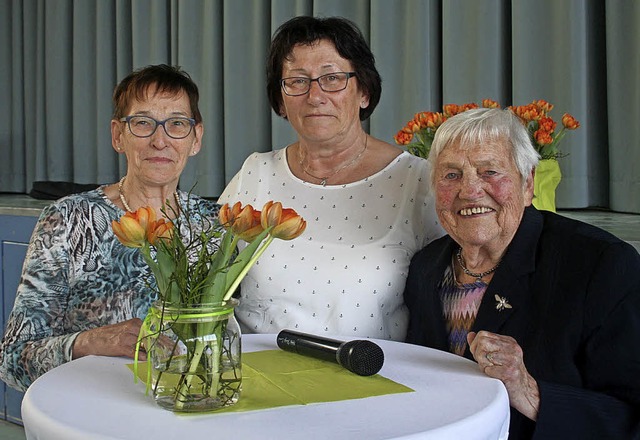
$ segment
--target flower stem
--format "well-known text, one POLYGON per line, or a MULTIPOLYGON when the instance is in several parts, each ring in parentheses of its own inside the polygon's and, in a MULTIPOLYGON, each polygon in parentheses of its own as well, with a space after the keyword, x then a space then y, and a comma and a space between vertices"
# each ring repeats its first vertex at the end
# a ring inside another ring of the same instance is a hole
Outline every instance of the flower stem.
MULTIPOLYGON (((221 347, 224 343, 222 334, 224 326, 217 322, 206 322, 195 324, 196 341, 192 356, 190 360, 189 369, 182 377, 186 376, 176 393, 175 406, 177 410, 183 410, 184 406, 189 400, 187 397, 190 391, 193 379, 196 374, 207 344, 204 340, 205 336, 215 333, 214 343, 212 344, 213 356, 212 355, 213 365, 211 369, 212 376, 212 380, 208 387, 207 393, 209 398, 217 393, 219 381, 222 374, 220 359, 221 347)), ((202 372, 206 382, 209 382, 209 377, 206 370, 202 372)))
POLYGON ((243 269, 238 275, 233 282, 225 294, 222 301, 228 301, 231 297, 236 289, 239 285, 250 269, 260 257, 275 238, 270 234, 265 241, 261 245, 243 269))
POLYGON ((187 396, 188 396, 192 381, 195 374, 204 350, 205 345, 201 338, 197 337, 193 355, 190 364, 189 368, 186 374, 185 381, 181 383, 181 385, 177 393, 175 402, 176 409, 180 410, 184 408, 185 403, 188 402, 187 396))

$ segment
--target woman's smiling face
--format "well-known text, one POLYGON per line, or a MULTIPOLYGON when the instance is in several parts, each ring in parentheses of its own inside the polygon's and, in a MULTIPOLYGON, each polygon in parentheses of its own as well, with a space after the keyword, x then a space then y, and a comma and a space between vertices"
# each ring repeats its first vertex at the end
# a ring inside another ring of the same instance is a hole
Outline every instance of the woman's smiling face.
POLYGON ((494 248, 502 246, 506 247, 513 237, 520 223, 525 207, 531 204, 533 193, 533 172, 524 185, 511 153, 507 139, 495 142, 474 145, 464 148, 456 142, 445 148, 436 159, 434 173, 437 213, 442 225, 452 238, 463 247, 468 246, 477 246, 494 248))

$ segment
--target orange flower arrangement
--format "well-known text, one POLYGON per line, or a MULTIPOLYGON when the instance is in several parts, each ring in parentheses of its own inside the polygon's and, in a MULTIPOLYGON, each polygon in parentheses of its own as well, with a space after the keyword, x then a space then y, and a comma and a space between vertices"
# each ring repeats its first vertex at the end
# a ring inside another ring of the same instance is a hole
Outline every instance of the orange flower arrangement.
POLYGON ((251 205, 244 206, 239 202, 231 207, 227 204, 221 207, 219 214, 219 224, 205 225, 204 230, 190 238, 180 236, 172 222, 156 218, 155 209, 148 207, 143 207, 132 213, 128 212, 118 221, 112 221, 113 234, 127 247, 139 248, 146 263, 150 266, 155 278, 161 300, 173 304, 188 304, 227 301, 231 296, 248 271, 275 238, 289 240, 296 238, 305 230, 306 222, 293 209, 283 208, 280 202, 268 201, 262 211, 255 210, 251 205), (239 240, 247 241, 248 245, 231 261, 239 240), (152 258, 151 247, 156 248, 156 259, 152 258), (195 261, 190 257, 197 255, 195 261))
MULTIPOLYGON (((179 355, 170 350, 162 363, 167 368, 175 358, 184 357, 180 365, 189 366, 177 373, 180 377, 173 396, 176 410, 183 410, 190 394, 195 388, 206 390, 205 394, 211 396, 214 392, 221 399, 227 395, 224 386, 220 388, 224 353, 222 345, 225 321, 196 320, 207 316, 198 313, 198 307, 207 304, 227 304, 243 278, 274 239, 291 240, 302 234, 306 226, 306 221, 292 209, 283 209, 281 203, 269 201, 265 204, 262 211, 255 210, 251 205, 242 206, 239 202, 230 207, 227 203, 220 208, 218 222, 203 217, 202 230, 192 231, 192 220, 187 210, 184 214, 189 233, 181 237, 181 228, 164 219, 157 219, 154 208, 144 207, 132 213, 128 212, 117 221, 112 222, 113 232, 123 245, 139 249, 155 278, 162 312, 157 318, 151 310, 141 327, 134 360, 134 374, 137 378, 138 355, 142 342, 151 351, 158 342, 158 328, 164 328, 167 321, 178 339, 174 344, 186 347, 186 354, 179 355), (180 322, 179 317, 164 311, 168 307, 178 307, 182 310, 193 310, 190 316, 196 321, 180 322), (240 251, 235 252, 240 239, 248 244, 240 251), (215 355, 212 362, 204 353, 212 348, 215 355), (194 373, 212 370, 215 374, 194 373), (155 260, 152 256, 152 246, 156 251, 155 260), (200 382, 193 380, 197 376, 201 378, 200 382), (213 333, 209 341, 203 341, 213 333)), ((151 363, 148 363, 147 392, 151 385, 151 363)), ((154 393, 159 385, 156 381, 154 393)))
MULTIPOLYGON (((554 106, 546 101, 542 100, 536 100, 529 104, 521 106, 508 106, 522 121, 529 133, 534 147, 539 153, 542 159, 556 159, 562 156, 557 146, 568 130, 576 130, 581 124, 571 115, 566 113, 561 117, 562 129, 556 133, 557 124, 549 114, 554 106)), ((424 158, 428 156, 436 131, 444 121, 455 115, 471 109, 480 108, 474 102, 461 105, 455 104, 444 104, 442 112, 418 112, 393 138, 398 145, 406 146, 410 153, 424 158)), ((484 99, 480 105, 484 108, 501 108, 496 101, 490 99, 484 99)))

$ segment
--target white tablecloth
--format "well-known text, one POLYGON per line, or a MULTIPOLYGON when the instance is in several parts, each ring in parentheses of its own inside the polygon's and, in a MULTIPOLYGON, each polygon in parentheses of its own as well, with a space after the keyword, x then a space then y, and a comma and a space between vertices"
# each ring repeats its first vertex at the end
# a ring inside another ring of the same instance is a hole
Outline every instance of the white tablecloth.
MULTIPOLYGON (((157 406, 151 395, 145 396, 143 383, 134 384, 131 372, 126 366, 132 359, 88 356, 57 367, 36 380, 26 392, 22 406, 22 414, 27 440, 144 439, 154 440, 169 439, 305 439, 430 439, 506 439, 509 421, 509 407, 507 394, 503 384, 482 374, 475 363, 448 353, 413 345, 375 339, 385 353, 385 364, 379 374, 412 388, 414 392, 327 403, 285 407, 245 412, 196 415, 178 415, 157 406)), ((276 349, 276 335, 243 335, 243 352, 276 349)))

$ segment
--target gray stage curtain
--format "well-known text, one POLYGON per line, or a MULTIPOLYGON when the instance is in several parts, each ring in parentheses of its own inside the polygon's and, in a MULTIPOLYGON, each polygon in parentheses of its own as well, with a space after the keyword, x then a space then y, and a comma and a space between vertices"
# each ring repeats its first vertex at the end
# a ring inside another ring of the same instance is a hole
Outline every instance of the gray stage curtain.
POLYGON ((491 98, 505 105, 521 105, 540 98, 555 104, 552 114, 558 120, 564 111, 573 114, 583 126, 565 137, 560 148, 568 155, 560 160, 563 176, 556 198, 560 208, 606 207, 616 211, 640 213, 640 147, 640 1, 625 0, 312 0, 0 0, 0 192, 28 192, 34 180, 114 183, 125 171, 125 162, 111 149, 109 125, 112 110, 111 94, 115 84, 131 70, 153 63, 179 64, 193 76, 201 91, 201 108, 205 121, 204 148, 187 166, 180 185, 187 190, 197 181, 196 193, 215 198, 251 152, 281 148, 296 139, 288 124, 271 112, 265 92, 264 60, 272 32, 284 21, 296 15, 339 15, 355 20, 369 40, 383 78, 383 99, 365 127, 375 136, 393 142, 393 135, 418 111, 440 109, 443 103, 462 103, 491 98))

